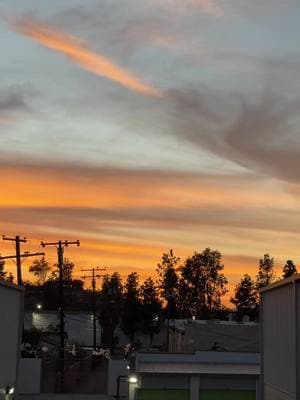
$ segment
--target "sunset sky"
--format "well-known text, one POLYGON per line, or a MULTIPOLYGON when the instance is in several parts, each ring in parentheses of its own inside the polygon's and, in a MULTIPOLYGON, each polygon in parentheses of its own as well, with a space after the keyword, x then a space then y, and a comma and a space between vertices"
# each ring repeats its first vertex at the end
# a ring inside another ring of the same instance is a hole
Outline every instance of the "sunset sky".
MULTIPOLYGON (((300 0, 63 0, 0 0, 0 69, 0 161, 1 175, 0 234, 27 236, 30 240, 23 250, 38 251, 40 240, 81 239, 81 248, 68 248, 65 254, 77 264, 76 276, 80 276, 80 267, 106 266, 109 272, 119 271, 123 275, 136 270, 142 278, 154 274, 162 253, 172 248, 181 259, 208 246, 222 252, 230 289, 245 272, 255 275, 259 258, 269 252, 275 259, 278 271, 289 257, 300 264, 300 123, 300 48, 300 0)), ((4 256, 13 252, 12 243, 0 241, 0 251, 4 256)), ((46 258, 55 261, 55 249, 48 248, 46 258)), ((28 279, 28 261, 24 266, 24 274, 28 279)), ((8 270, 16 271, 13 263, 7 263, 8 270)))

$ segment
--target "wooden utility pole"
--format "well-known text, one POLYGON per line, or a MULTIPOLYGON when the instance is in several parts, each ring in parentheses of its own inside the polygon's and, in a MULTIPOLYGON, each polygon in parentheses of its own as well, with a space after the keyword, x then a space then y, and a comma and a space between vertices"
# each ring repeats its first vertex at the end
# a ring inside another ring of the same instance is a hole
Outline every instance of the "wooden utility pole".
POLYGON ((57 249, 58 262, 59 272, 59 297, 60 309, 59 307, 60 315, 60 364, 61 392, 63 392, 64 382, 64 341, 65 337, 64 326, 64 300, 63 291, 64 287, 63 270, 63 262, 64 248, 70 245, 75 245, 80 246, 79 240, 73 242, 68 240, 62 241, 60 240, 56 242, 41 242, 41 247, 51 246, 55 246, 57 249))
POLYGON ((14 237, 7 237, 3 234, 3 240, 6 241, 11 241, 15 242, 16 253, 15 255, 7 256, 0 256, 0 260, 10 259, 14 259, 16 260, 17 270, 17 281, 18 285, 23 285, 22 275, 21 260, 22 258, 36 256, 43 256, 46 254, 42 252, 36 253, 23 252, 25 253, 21 254, 21 243, 27 243, 27 239, 26 238, 22 238, 18 235, 14 237))
POLYGON ((97 267, 95 268, 85 269, 81 269, 82 272, 92 272, 92 275, 82 276, 82 279, 86 279, 91 278, 92 280, 92 292, 93 312, 93 349, 96 350, 96 301, 95 297, 96 285, 96 279, 99 279, 105 275, 94 274, 96 273, 94 272, 104 271, 107 269, 105 268, 101 268, 97 267))

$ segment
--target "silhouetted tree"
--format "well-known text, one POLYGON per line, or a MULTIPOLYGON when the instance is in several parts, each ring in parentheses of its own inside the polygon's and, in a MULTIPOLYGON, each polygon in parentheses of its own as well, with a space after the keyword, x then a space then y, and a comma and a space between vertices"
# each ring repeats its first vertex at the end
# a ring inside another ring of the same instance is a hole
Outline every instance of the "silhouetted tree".
POLYGON ((7 281, 10 283, 14 283, 14 279, 15 279, 13 274, 10 272, 7 278, 7 281))
MULTIPOLYGON (((66 283, 72 281, 73 277, 73 271, 75 266, 76 265, 67 258, 64 258, 63 263, 63 271, 62 273, 63 277, 63 281, 66 283)), ((58 264, 54 264, 55 269, 53 272, 52 270, 51 279, 56 280, 60 279, 59 278, 59 268, 58 264)))
MULTIPOLYGON (((64 303, 66 308, 73 309, 78 307, 79 298, 83 289, 84 284, 82 280, 78 279, 73 279, 73 270, 76 265, 67 258, 64 258, 63 263, 63 269, 62 273, 64 292, 64 303)), ((43 291, 44 297, 43 303, 45 308, 54 310, 59 307, 59 298, 58 294, 59 288, 59 268, 57 264, 54 264, 55 269, 52 272, 50 278, 43 283, 41 287, 43 291)))
POLYGON ((254 280, 246 273, 241 279, 239 283, 236 285, 234 295, 230 300, 236 307, 237 312, 239 319, 245 314, 249 315, 249 316, 254 318, 257 310, 258 300, 258 295, 256 289, 254 280))
POLYGON ((135 272, 133 272, 128 275, 127 280, 125 285, 124 296, 123 311, 122 316, 121 327, 124 333, 130 336, 131 342, 133 345, 134 341, 135 333, 141 329, 141 318, 142 310, 140 296, 140 291, 138 286, 139 282, 139 275, 135 272))
POLYGON ((270 284, 275 280, 274 265, 274 259, 269 256, 269 254, 265 254, 262 259, 259 260, 259 266, 258 273, 256 276, 256 288, 259 289, 264 287, 270 284))
POLYGON ((5 262, 4 260, 0 260, 0 280, 4 280, 10 283, 13 283, 14 281, 14 277, 12 273, 10 272, 7 276, 7 271, 5 271, 5 262))
POLYGON ((178 278, 177 271, 178 265, 180 258, 174 255, 172 248, 168 253, 163 253, 161 263, 157 264, 157 272, 159 277, 158 282, 162 299, 166 301, 166 306, 165 310, 168 318, 172 319, 178 317, 178 309, 177 305, 178 295, 178 278))
POLYGON ((29 268, 29 272, 31 273, 37 278, 38 284, 43 284, 45 281, 48 273, 51 269, 48 262, 46 261, 45 257, 40 258, 42 259, 37 259, 33 260, 32 264, 29 268))
POLYGON ((193 297, 193 293, 191 290, 190 283, 182 277, 180 277, 178 283, 177 306, 177 310, 179 318, 189 318, 193 315, 195 315, 193 309, 192 311, 193 297))
POLYGON ((190 315, 194 315, 198 317, 203 313, 207 317, 211 317, 212 311, 221 309, 221 297, 227 292, 226 285, 228 281, 222 272, 224 267, 221 261, 222 257, 220 252, 207 248, 201 253, 195 252, 193 256, 186 259, 185 263, 181 268, 181 277, 180 284, 183 287, 186 298, 181 297, 181 306, 184 311, 190 315))
POLYGON ((287 260, 285 266, 283 268, 283 272, 282 276, 283 278, 287 278, 295 274, 297 274, 297 268, 293 261, 291 260, 287 260))
POLYGON ((123 288, 121 278, 119 273, 116 272, 111 275, 105 275, 102 282, 102 285, 99 297, 100 302, 99 315, 99 320, 101 324, 102 330, 102 345, 108 347, 113 351, 115 342, 114 339, 114 332, 121 319, 121 313, 123 301, 123 288))
POLYGON ((6 277, 7 273, 4 269, 5 265, 5 261, 4 260, 0 260, 0 279, 2 280, 6 280, 6 277))
POLYGON ((142 329, 143 333, 151 335, 150 336, 151 345, 152 343, 154 334, 159 333, 161 326, 161 322, 162 306, 158 296, 158 293, 153 280, 150 276, 149 278, 145 280, 142 286, 140 291, 142 306, 142 329))

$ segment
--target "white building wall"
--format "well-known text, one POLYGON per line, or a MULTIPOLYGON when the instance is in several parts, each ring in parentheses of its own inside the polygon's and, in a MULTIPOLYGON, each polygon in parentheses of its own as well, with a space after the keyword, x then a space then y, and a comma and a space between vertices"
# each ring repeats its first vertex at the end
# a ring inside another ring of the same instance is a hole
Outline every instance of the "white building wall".
POLYGON ((18 364, 20 355, 21 335, 23 314, 23 290, 16 286, 0 281, 0 399, 4 398, 4 394, 3 392, 7 386, 14 387, 17 391, 17 386, 18 364))
POLYGON ((262 381, 261 393, 264 400, 287 400, 298 399, 300 395, 299 388, 297 390, 297 384, 299 387, 299 328, 298 324, 299 316, 299 298, 300 276, 296 276, 271 286, 262 291, 261 296, 261 351, 262 381))

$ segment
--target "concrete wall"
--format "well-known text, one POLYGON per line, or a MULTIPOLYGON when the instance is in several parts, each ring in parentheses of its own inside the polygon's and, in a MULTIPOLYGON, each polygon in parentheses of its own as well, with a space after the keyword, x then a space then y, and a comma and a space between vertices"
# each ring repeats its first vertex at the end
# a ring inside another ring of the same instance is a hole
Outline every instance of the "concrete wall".
POLYGON ((3 283, 5 282, 0 281, 0 349, 0 393, 8 385, 16 389, 17 387, 18 364, 20 353, 23 305, 23 290, 14 285, 3 283))
POLYGON ((36 394, 40 393, 41 389, 41 359, 24 358, 20 358, 19 368, 18 387, 19 393, 26 394, 36 394))
POLYGON ((44 359, 42 365, 42 393, 64 393, 107 394, 108 362, 106 359, 100 360, 94 360, 87 358, 85 359, 64 359, 64 379, 63 388, 61 387, 60 370, 61 366, 58 359, 44 359))
POLYGON ((298 400, 298 399, 295 394, 282 391, 278 388, 276 388, 273 386, 269 386, 266 384, 264 388, 264 391, 265 399, 280 400, 298 400))
MULTIPOLYGON (((126 369, 127 363, 127 362, 123 360, 110 360, 109 362, 108 373, 108 392, 107 390, 108 395, 115 396, 117 392, 117 382, 118 376, 128 376, 129 372, 127 368, 126 369)), ((120 381, 120 395, 128 397, 128 384, 125 378, 120 381)))

